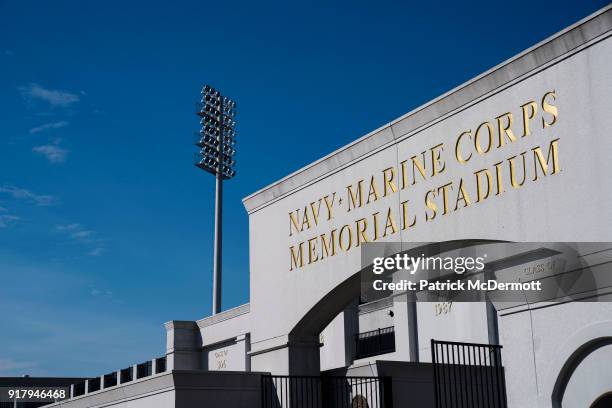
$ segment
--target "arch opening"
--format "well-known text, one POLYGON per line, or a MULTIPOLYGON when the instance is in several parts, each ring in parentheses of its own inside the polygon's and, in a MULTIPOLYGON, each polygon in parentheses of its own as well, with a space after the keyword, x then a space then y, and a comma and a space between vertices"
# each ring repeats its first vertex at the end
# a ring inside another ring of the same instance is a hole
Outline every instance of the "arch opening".
POLYGON ((561 408, 565 406, 570 406, 578 400, 582 400, 583 406, 589 406, 593 408, 602 408, 612 406, 612 382, 608 381, 612 378, 612 374, 607 377, 603 376, 588 378, 591 392, 595 392, 595 395, 577 395, 576 388, 584 393, 587 387, 579 381, 586 379, 585 371, 592 371, 592 364, 608 364, 612 356, 612 335, 591 340, 585 343, 572 353, 560 370, 552 392, 552 407, 561 408))
POLYGON ((592 404, 590 408, 607 408, 612 407, 612 391, 611 391, 601 396, 592 404))

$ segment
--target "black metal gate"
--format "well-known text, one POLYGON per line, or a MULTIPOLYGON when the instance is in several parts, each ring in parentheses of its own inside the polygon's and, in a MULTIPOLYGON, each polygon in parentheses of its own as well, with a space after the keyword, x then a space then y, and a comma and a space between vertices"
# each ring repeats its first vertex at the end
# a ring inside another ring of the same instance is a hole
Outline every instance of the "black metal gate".
POLYGON ((501 354, 502 345, 494 345, 438 341, 432 339, 431 342, 436 408, 507 408, 505 381, 505 373, 502 365, 501 354))
POLYGON ((325 376, 289 376, 263 375, 262 380, 262 408, 392 408, 391 389, 390 377, 347 377, 325 376))

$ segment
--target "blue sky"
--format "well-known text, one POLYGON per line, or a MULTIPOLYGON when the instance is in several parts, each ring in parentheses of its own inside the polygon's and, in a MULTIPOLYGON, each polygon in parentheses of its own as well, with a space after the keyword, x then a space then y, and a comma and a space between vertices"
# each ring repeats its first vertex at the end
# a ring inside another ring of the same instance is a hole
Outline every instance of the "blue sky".
POLYGON ((454 87, 606 5, 605 1, 579 1, 448 4, 435 2, 251 2, 164 1, 46 2, 0 0, 0 297, 0 375, 97 375, 163 354, 166 345, 162 323, 171 319, 192 320, 209 315, 211 300, 211 273, 214 179, 192 165, 193 135, 200 126, 193 110, 203 84, 209 82, 238 102, 238 177, 225 184, 224 265, 223 308, 248 302, 248 222, 240 199, 454 87))

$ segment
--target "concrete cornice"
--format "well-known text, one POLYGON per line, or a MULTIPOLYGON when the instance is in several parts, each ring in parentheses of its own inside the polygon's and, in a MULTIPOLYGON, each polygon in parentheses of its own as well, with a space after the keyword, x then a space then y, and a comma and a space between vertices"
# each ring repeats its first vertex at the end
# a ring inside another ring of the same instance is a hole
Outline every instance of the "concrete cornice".
POLYGON ((198 327, 201 328, 213 325, 222 321, 230 319, 250 312, 250 305, 251 304, 247 303, 227 310, 212 316, 201 319, 196 322, 198 327))
POLYGON ((567 28, 452 90, 326 156, 243 199, 243 204, 249 214, 330 174, 382 147, 404 139, 433 121, 458 109, 533 71, 538 69, 567 54, 574 52, 582 46, 609 33, 612 28, 612 5, 609 5, 567 28))

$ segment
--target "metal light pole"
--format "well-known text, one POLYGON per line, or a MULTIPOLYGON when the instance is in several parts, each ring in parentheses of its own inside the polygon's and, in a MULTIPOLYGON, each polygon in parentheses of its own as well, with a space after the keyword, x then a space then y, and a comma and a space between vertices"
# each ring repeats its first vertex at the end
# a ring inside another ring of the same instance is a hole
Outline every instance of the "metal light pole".
POLYGON ((202 90, 202 101, 198 103, 196 112, 201 118, 200 122, 202 126, 195 144, 202 150, 196 156, 196 166, 214 175, 216 179, 215 212, 215 227, 213 269, 213 289, 212 312, 213 316, 221 311, 222 265, 222 194, 223 180, 235 177, 235 161, 233 157, 235 153, 235 112, 236 103, 223 95, 207 84, 202 90))

